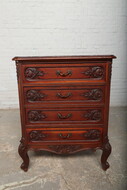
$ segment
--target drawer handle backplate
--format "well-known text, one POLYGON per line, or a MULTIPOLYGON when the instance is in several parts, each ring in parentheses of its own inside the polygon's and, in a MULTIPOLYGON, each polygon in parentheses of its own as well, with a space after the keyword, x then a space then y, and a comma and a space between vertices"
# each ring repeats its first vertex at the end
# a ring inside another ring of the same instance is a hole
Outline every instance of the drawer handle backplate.
POLYGON ((56 96, 61 98, 65 99, 73 95, 72 94, 71 92, 70 92, 65 95, 60 94, 62 93, 57 93, 56 96))
POLYGON ((64 134, 60 133, 57 135, 61 138, 66 139, 71 137, 72 135, 72 133, 68 133, 67 135, 62 135, 64 134))
POLYGON ((72 115, 71 113, 70 113, 65 116, 61 115, 63 114, 58 113, 58 118, 61 119, 67 119, 73 116, 72 115))
POLYGON ((62 73, 62 72, 58 70, 57 72, 56 70, 56 75, 64 77, 71 75, 72 75, 72 71, 70 70, 69 69, 66 73, 62 73))

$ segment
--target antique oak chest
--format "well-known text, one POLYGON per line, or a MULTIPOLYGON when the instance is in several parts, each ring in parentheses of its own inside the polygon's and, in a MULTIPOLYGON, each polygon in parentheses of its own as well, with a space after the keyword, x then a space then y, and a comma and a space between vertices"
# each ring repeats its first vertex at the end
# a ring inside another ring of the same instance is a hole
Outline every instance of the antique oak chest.
POLYGON ((107 159, 111 152, 111 146, 108 139, 108 121, 109 109, 110 87, 112 60, 116 56, 110 55, 104 55, 102 56, 71 56, 37 57, 14 57, 13 59, 16 63, 18 84, 19 94, 20 110, 22 131, 22 135, 19 147, 19 154, 23 160, 21 167, 24 171, 28 170, 29 163, 28 150, 43 150, 52 152, 58 154, 69 154, 88 149, 96 150, 97 149, 102 149, 101 163, 104 170, 110 167, 109 166, 107 159))

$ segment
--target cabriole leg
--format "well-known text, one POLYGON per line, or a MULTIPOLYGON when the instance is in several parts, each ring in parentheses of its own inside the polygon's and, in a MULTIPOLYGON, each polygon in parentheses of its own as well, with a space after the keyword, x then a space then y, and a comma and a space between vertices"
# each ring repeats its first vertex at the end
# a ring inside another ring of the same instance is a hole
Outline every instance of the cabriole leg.
POLYGON ((102 154, 101 158, 101 162, 103 170, 107 170, 110 166, 108 162, 107 161, 108 158, 111 152, 111 146, 109 142, 108 140, 108 142, 104 144, 102 151, 103 151, 102 154))
POLYGON ((23 160, 23 163, 21 165, 21 169, 25 171, 25 173, 28 169, 29 163, 29 158, 27 153, 28 149, 27 148, 24 144, 22 138, 21 141, 19 142, 21 142, 18 149, 19 154, 23 160))

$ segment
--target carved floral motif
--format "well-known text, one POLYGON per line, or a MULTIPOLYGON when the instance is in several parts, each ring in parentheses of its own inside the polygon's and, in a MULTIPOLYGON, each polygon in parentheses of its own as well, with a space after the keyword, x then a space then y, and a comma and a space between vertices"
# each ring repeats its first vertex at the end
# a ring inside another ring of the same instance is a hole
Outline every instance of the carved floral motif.
POLYGON ((93 129, 91 130, 87 130, 86 134, 85 132, 84 135, 85 138, 93 140, 98 139, 100 138, 100 134, 101 134, 100 130, 97 130, 93 129))
POLYGON ((83 94, 82 95, 87 98, 91 100, 101 100, 103 95, 103 93, 101 89, 90 89, 90 90, 86 92, 83 94))
POLYGON ((49 148, 59 154, 69 154, 75 152, 83 146, 80 145, 48 145, 49 148))
POLYGON ((86 114, 83 116, 88 120, 101 120, 101 117, 102 115, 100 110, 88 110, 86 114))
POLYGON ((47 137, 47 135, 43 133, 41 132, 43 131, 39 131, 33 130, 35 131, 31 131, 29 134, 30 140, 32 141, 36 141, 43 140, 43 138, 47 137))
POLYGON ((26 97, 28 101, 39 101, 46 96, 44 93, 41 93, 37 90, 28 90, 26 93, 26 97))
POLYGON ((104 68, 99 66, 95 67, 92 67, 84 72, 82 73, 85 74, 87 76, 89 76, 91 78, 103 78, 104 76, 104 68))
POLYGON ((46 115, 41 113, 41 111, 31 111, 28 113, 28 117, 29 121, 34 121, 32 122, 39 121, 46 118, 46 115))
POLYGON ((44 74, 44 72, 42 71, 40 71, 36 68, 26 68, 25 73, 25 77, 28 79, 34 79, 40 77, 38 76, 43 76, 44 74))

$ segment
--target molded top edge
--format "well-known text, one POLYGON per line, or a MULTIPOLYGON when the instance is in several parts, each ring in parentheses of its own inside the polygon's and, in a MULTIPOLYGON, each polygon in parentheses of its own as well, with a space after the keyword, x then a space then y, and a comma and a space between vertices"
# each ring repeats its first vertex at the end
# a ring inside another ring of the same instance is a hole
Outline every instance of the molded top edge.
POLYGON ((39 61, 43 60, 41 61, 46 60, 48 61, 53 60, 78 60, 93 59, 114 59, 117 57, 113 55, 90 55, 82 56, 84 55, 80 55, 76 56, 33 56, 29 57, 31 56, 25 57, 20 56, 22 57, 15 57, 11 60, 20 61, 39 61))

